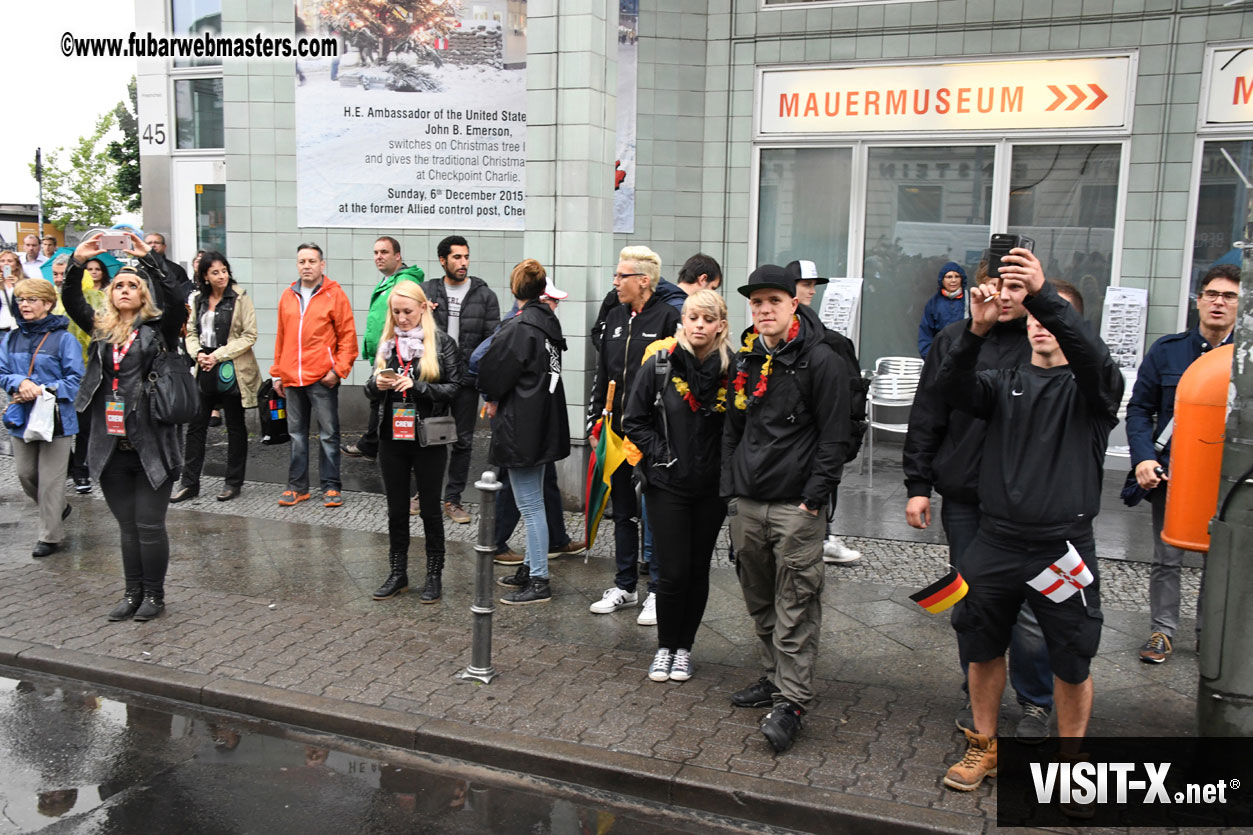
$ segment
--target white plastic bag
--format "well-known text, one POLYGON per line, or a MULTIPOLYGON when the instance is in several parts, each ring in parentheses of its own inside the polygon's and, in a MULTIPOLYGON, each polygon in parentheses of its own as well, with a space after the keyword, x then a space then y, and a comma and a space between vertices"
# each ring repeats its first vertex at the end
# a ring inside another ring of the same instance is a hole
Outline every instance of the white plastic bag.
POLYGON ((56 403, 56 396, 45 389, 33 403, 23 438, 27 442, 38 441, 49 442, 53 441, 56 403))

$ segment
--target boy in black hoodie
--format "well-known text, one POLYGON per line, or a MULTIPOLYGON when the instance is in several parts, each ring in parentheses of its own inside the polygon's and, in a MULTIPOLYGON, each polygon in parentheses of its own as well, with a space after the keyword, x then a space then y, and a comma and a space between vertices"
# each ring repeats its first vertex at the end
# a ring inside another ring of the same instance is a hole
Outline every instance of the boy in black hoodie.
POLYGON ((762 265, 738 291, 749 299, 755 325, 737 352, 722 443, 721 495, 726 499, 740 583, 762 647, 768 675, 732 695, 733 705, 747 707, 774 706, 760 728, 776 752, 788 750, 801 726, 801 719, 814 697, 813 674, 821 623, 821 594, 825 578, 822 545, 826 530, 826 506, 833 501, 847 453, 849 434, 849 381, 846 367, 825 342, 823 328, 811 310, 799 313, 794 280, 782 266, 762 265))
POLYGON ((1104 456, 1110 430, 1115 426, 1125 381, 1105 345, 1089 331, 1080 314, 1045 281, 1039 262, 1029 250, 1015 248, 1003 260, 1001 278, 1020 280, 1026 285, 1027 335, 1033 349, 1029 366, 975 372, 981 344, 997 322, 999 283, 986 283, 973 290, 971 324, 945 359, 937 382, 953 406, 988 421, 979 478, 980 532, 963 557, 962 573, 970 589, 953 613, 963 657, 967 659, 975 732, 965 731, 969 747, 963 759, 947 770, 944 785, 963 791, 974 790, 997 766, 997 718, 1006 677, 1005 654, 1019 609, 1025 598, 1036 614, 1049 649, 1059 733, 1066 751, 1085 735, 1094 693, 1088 667, 1099 646, 1102 617, 1092 520, 1099 511, 1104 456), (1072 552, 1077 552, 1088 572, 1083 589, 1064 597, 1029 584, 1072 552))

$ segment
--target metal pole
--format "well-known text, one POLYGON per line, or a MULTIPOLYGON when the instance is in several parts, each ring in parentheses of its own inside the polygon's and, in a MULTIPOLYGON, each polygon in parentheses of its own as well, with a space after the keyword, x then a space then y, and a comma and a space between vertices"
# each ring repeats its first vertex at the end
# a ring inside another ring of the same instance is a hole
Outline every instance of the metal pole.
POLYGON ((36 148, 35 171, 39 189, 38 216, 38 233, 41 240, 41 246, 44 233, 43 189, 43 183, 41 153, 41 148, 36 148))
MULTIPOLYGON (((1249 199, 1242 252, 1241 297, 1233 337, 1235 347, 1229 412, 1226 427, 1218 514, 1211 524, 1211 547, 1205 562, 1205 583, 1200 612, 1205 627, 1201 630, 1197 713, 1200 736, 1253 736, 1253 479, 1249 479, 1253 469, 1253 189, 1245 187, 1249 199)), ((1249 182, 1237 166, 1241 179, 1249 182)))
POLYGON ((503 487, 494 472, 489 470, 484 472, 475 486, 481 493, 478 534, 475 548, 476 556, 475 599, 470 611, 474 614, 472 639, 472 663, 457 676, 461 679, 476 680, 488 685, 498 674, 491 663, 492 617, 495 611, 492 575, 495 551, 495 535, 496 495, 503 487))

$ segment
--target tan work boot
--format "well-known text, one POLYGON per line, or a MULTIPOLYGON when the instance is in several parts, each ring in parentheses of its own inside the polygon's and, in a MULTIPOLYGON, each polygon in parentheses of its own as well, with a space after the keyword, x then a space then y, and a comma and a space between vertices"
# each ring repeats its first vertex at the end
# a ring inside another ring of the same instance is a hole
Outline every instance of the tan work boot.
POLYGON ((972 791, 980 786, 985 777, 994 777, 997 773, 997 739, 964 730, 968 743, 968 748, 962 760, 950 767, 943 780, 944 786, 961 791, 972 791))

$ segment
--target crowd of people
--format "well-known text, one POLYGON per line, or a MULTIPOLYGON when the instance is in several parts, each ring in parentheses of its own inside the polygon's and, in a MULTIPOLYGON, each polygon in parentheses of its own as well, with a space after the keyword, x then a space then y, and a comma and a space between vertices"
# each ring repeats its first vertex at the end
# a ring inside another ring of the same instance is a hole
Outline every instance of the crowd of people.
MULTIPOLYGON (((96 478, 120 529, 125 593, 107 619, 147 621, 162 614, 170 547, 165 525, 167 506, 199 495, 207 431, 216 413, 225 419, 229 447, 222 502, 241 495, 248 461, 245 416, 264 388, 284 400, 291 440, 287 483, 277 502, 286 508, 310 500, 309 431, 318 422, 320 499, 328 509, 343 505, 340 453, 378 461, 388 520, 387 575, 372 598, 386 601, 409 589, 410 517, 420 516, 426 545, 421 603, 441 600, 446 522, 465 525, 472 517, 462 504, 476 424, 485 415, 492 425, 489 459, 504 483, 497 514, 497 563, 515 570, 499 579, 505 605, 543 604, 553 599, 549 557, 585 551, 563 528, 555 465, 572 453, 562 366, 567 341, 556 311, 566 297, 541 263, 529 258, 512 269, 508 314, 487 282, 470 274, 470 243, 455 234, 438 243, 439 279, 405 263, 395 237, 379 237, 371 253, 381 277, 371 296, 360 344, 348 295, 326 274, 323 250, 311 242, 296 249, 297 279, 279 295, 274 359, 266 381, 255 356, 257 312, 222 252, 197 253, 191 279, 165 255, 165 238, 127 233, 131 263, 111 270, 96 234, 52 262, 52 280, 29 276, 19 255, 0 252, 9 332, 0 342, 0 378, 11 400, 5 415, 22 489, 40 506, 39 558, 56 552, 64 537, 66 473, 80 492, 96 478), (195 370, 198 408, 191 420, 173 421, 151 368, 163 355, 184 353, 195 370), (339 386, 359 356, 369 362, 367 432, 351 444, 339 437, 339 386), (523 555, 507 547, 518 520, 526 526, 523 555)), ((728 523, 737 576, 761 649, 764 675, 730 697, 735 706, 769 708, 760 730, 776 753, 790 748, 813 704, 826 563, 857 559, 824 546, 844 467, 860 446, 860 368, 851 342, 824 325, 811 306, 821 279, 811 262, 759 266, 736 291, 747 300, 753 323, 732 335, 719 264, 705 253, 687 259, 673 284, 661 277, 662 259, 645 246, 623 248, 590 336, 598 357, 588 414, 590 434, 624 438, 625 461, 611 475, 614 575, 592 614, 639 608, 638 623, 657 626, 657 648, 647 676, 655 682, 690 680, 717 535, 728 523), (650 573, 641 606, 640 557, 650 573)), ((1007 677, 1022 709, 1014 736, 1032 744, 1048 738, 1054 712, 1060 737, 1083 738, 1094 697, 1089 668, 1101 638, 1100 577, 1091 525, 1099 506, 1105 449, 1121 403, 1124 377, 1085 321, 1083 294, 1064 280, 1049 280, 1032 252, 1015 248, 991 277, 984 262, 970 283, 959 264, 945 264, 918 338, 925 359, 903 451, 909 525, 929 527, 935 491, 953 565, 969 588, 951 614, 969 700, 955 721, 968 737, 967 753, 943 778, 950 788, 970 791, 996 772, 999 705, 1007 677), (1057 596, 1032 582, 1068 559, 1081 593, 1057 596)), ((1166 661, 1178 631, 1181 553, 1160 542, 1175 384, 1193 359, 1231 339, 1240 287, 1238 269, 1212 269, 1199 286, 1197 329, 1159 339, 1146 356, 1126 414, 1135 479, 1148 492, 1157 542, 1152 579, 1151 636, 1139 652, 1145 663, 1166 661)))

